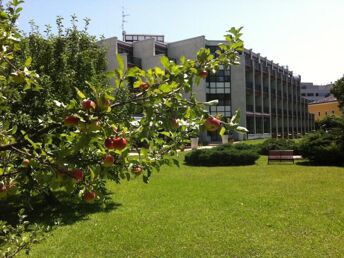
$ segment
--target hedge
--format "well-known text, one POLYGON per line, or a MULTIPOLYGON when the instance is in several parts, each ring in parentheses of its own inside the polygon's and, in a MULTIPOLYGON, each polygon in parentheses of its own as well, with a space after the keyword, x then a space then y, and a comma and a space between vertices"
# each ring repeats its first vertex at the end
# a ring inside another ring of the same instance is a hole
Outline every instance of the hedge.
POLYGON ((195 150, 186 154, 185 157, 185 163, 189 165, 200 166, 219 166, 242 165, 250 165, 254 164, 259 157, 259 155, 255 149, 255 148, 249 145, 241 144, 235 144, 233 145, 223 145, 210 149, 195 150))

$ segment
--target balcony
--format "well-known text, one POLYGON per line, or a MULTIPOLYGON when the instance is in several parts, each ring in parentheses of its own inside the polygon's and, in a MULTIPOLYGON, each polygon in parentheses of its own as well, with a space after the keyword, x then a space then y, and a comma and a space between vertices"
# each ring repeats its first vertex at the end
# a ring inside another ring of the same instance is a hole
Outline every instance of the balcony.
POLYGON ((264 107, 264 113, 269 114, 270 112, 269 111, 269 107, 264 107))
POLYGON ((249 112, 253 112, 253 105, 246 105, 246 111, 249 112))

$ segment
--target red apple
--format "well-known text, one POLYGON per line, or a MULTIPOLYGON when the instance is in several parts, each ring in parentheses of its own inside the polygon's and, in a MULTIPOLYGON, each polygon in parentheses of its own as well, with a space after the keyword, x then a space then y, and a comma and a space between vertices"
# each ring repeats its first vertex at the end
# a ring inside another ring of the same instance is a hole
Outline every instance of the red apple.
POLYGON ((146 82, 142 82, 139 87, 142 91, 144 91, 148 89, 150 85, 146 82))
POLYGON ((24 159, 22 162, 22 166, 26 168, 29 166, 30 162, 30 160, 28 159, 24 159))
POLYGON ((218 119, 214 117, 210 116, 211 117, 208 117, 204 125, 207 130, 213 132, 211 131, 216 131, 221 125, 221 121, 218 119))
POLYGON ((110 149, 114 149, 114 146, 113 137, 109 137, 105 140, 104 144, 106 148, 110 149))
POLYGON ((116 149, 121 150, 125 148, 127 144, 127 140, 125 138, 121 137, 117 137, 113 139, 113 148, 116 149))
POLYGON ((64 125, 69 126, 74 126, 78 124, 79 122, 79 118, 75 116, 71 115, 69 116, 67 116, 64 120, 64 125))
POLYGON ((82 107, 87 110, 94 109, 96 108, 96 103, 93 101, 89 99, 86 99, 82 101, 82 107))
POLYGON ((140 175, 142 173, 143 169, 141 165, 134 165, 132 168, 132 172, 137 175, 140 175))
POLYGON ((84 174, 82 170, 80 169, 74 169, 72 172, 72 176, 77 182, 81 182, 83 180, 84 176, 84 174))
POLYGON ((111 154, 107 154, 103 159, 103 166, 106 167, 111 167, 114 163, 115 159, 111 154))
POLYGON ((203 78, 206 78, 208 76, 208 72, 206 70, 202 70, 201 72, 200 70, 199 76, 203 78))
POLYGON ((92 191, 85 191, 83 195, 83 200, 89 203, 93 202, 96 198, 97 195, 96 192, 92 191))

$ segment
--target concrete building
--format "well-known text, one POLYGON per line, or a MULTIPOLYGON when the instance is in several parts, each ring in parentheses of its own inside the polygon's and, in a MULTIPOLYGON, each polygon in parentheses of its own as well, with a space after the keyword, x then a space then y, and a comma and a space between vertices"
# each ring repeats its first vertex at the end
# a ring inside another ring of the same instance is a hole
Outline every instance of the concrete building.
POLYGON ((323 119, 327 116, 334 116, 338 117, 342 116, 342 113, 339 107, 339 103, 335 97, 331 95, 331 96, 312 102, 308 104, 308 108, 310 113, 314 114, 316 122, 323 119))
POLYGON ((330 92, 332 85, 333 84, 323 85, 314 85, 313 83, 307 82, 302 82, 301 85, 301 95, 302 97, 307 99, 310 101, 315 101, 320 100, 326 97, 330 96, 330 92))
MULTIPOLYGON (((214 115, 219 113, 226 117, 231 117, 233 111, 240 109, 241 113, 241 125, 247 127, 249 131, 247 137, 251 139, 257 138, 278 137, 293 138, 314 129, 314 116, 308 112, 308 101, 301 97, 300 90, 301 77, 288 69, 250 50, 245 49, 240 58, 240 65, 230 67, 230 69, 221 69, 215 74, 210 74, 198 87, 194 87, 194 93, 199 101, 219 100, 219 105, 209 108, 209 112, 214 115)), ((226 41, 208 40, 202 36, 169 43, 165 43, 161 35, 129 35, 130 42, 122 41, 115 37, 102 40, 98 43, 107 49, 108 70, 117 67, 116 54, 120 54, 123 58, 126 67, 137 66, 145 70, 156 66, 162 67, 160 61, 161 56, 165 55, 174 60, 178 60, 182 56, 195 60, 198 49, 205 47, 215 54, 218 44, 226 41), (141 40, 139 36, 146 39, 141 40)), ((218 134, 209 134, 208 137, 212 140, 218 140, 218 134)))

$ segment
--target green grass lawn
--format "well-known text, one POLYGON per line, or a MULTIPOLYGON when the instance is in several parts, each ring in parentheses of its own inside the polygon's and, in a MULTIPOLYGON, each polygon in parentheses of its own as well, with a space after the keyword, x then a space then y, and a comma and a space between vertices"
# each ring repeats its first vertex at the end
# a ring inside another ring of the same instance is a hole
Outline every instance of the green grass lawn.
POLYGON ((252 145, 260 144, 267 140, 268 139, 249 139, 251 140, 240 141, 240 143, 243 143, 247 144, 252 145))
POLYGON ((130 182, 124 182, 120 185, 109 184, 116 207, 107 211, 91 213, 83 219, 60 227, 53 231, 41 242, 35 245, 31 253, 31 257, 343 257, 344 251, 344 168, 291 165, 267 165, 266 157, 262 157, 255 166, 229 167, 193 167, 183 166, 179 169, 175 167, 164 167, 160 173, 153 175, 149 184, 144 184, 140 178, 130 182))

